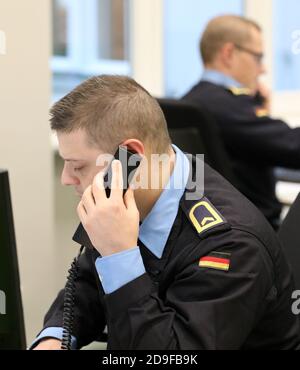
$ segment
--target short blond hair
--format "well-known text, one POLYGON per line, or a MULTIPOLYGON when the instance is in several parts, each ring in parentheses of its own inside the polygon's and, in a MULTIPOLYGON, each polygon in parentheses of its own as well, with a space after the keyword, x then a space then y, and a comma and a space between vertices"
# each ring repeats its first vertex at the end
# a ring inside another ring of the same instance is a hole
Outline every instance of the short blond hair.
POLYGON ((254 21, 241 16, 229 15, 224 15, 212 19, 208 24, 200 40, 200 51, 203 62, 205 65, 213 62, 218 52, 225 43, 230 42, 242 46, 251 39, 251 29, 255 29, 260 32, 262 31, 261 27, 254 21))
POLYGON ((93 77, 85 81, 55 104, 50 111, 51 117, 50 121, 51 127, 54 131, 69 133, 78 129, 84 129, 87 134, 89 142, 107 152, 111 152, 126 139, 134 138, 148 144, 150 148, 158 154, 164 153, 171 143, 164 115, 157 101, 141 86, 131 78, 124 76, 101 75, 101 76, 93 77))

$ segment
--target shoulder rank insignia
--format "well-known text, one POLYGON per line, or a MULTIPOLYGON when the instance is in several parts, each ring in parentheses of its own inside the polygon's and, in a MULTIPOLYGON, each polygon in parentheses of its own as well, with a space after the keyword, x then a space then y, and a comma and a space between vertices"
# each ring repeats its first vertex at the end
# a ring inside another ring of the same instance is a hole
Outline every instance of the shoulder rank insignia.
POLYGON ((199 235, 200 234, 219 225, 227 223, 227 222, 213 206, 208 200, 207 198, 203 198, 191 208, 188 213, 189 218, 197 231, 199 235))
POLYGON ((261 108, 257 108, 255 111, 256 116, 259 117, 259 118, 268 116, 268 111, 265 109, 261 108))
POLYGON ((232 94, 237 96, 242 95, 251 95, 251 90, 248 88, 231 87, 229 87, 228 90, 232 92, 232 94))
POLYGON ((227 253, 211 252, 210 254, 206 256, 201 258, 199 262, 199 267, 225 271, 229 271, 230 265, 230 260, 231 254, 227 253))

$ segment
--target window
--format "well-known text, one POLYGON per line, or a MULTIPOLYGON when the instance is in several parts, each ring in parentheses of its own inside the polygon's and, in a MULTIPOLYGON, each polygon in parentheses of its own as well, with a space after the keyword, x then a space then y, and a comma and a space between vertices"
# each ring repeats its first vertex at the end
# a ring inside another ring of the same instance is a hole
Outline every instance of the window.
POLYGON ((98 2, 98 15, 99 19, 98 26, 98 34, 99 38, 98 43, 98 55, 100 59, 123 60, 128 60, 128 51, 125 46, 127 38, 124 13, 127 9, 124 8, 124 0, 102 0, 98 2))
POLYGON ((53 35, 52 33, 53 41, 53 55, 58 56, 62 56, 66 57, 68 53, 67 46, 67 12, 68 14, 67 7, 67 0, 54 0, 52 3, 53 25, 53 35))
POLYGON ((53 47, 53 55, 51 64, 53 75, 54 100, 57 100, 91 75, 104 74, 130 74, 129 49, 129 39, 128 35, 129 21, 129 0, 52 0, 52 19, 53 29, 52 33, 53 47))
POLYGON ((167 96, 174 97, 180 97, 194 84, 200 79, 202 69, 199 54, 198 47, 200 36, 206 24, 212 17, 226 13, 231 13, 241 15, 243 14, 244 0, 228 0, 224 1, 214 0, 207 2, 196 0, 164 0, 164 24, 165 62, 164 66, 165 72, 165 92, 167 96))
POLYGON ((275 0, 273 4, 274 7, 273 12, 273 33, 274 37, 273 41, 274 47, 274 86, 277 91, 288 90, 295 90, 300 89, 300 25, 299 21, 300 3, 298 0, 275 0))

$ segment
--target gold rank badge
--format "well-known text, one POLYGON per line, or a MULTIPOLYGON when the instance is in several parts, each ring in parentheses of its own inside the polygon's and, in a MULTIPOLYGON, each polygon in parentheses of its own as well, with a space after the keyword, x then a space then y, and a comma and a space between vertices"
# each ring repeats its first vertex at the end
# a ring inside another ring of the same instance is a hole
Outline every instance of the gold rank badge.
POLYGON ((197 231, 200 234, 207 230, 219 225, 223 224, 226 222, 216 209, 212 205, 205 197, 203 200, 196 204, 192 207, 189 213, 189 217, 197 231))
POLYGON ((261 108, 256 108, 255 113, 258 118, 265 117, 269 116, 268 115, 268 113, 267 109, 261 108))

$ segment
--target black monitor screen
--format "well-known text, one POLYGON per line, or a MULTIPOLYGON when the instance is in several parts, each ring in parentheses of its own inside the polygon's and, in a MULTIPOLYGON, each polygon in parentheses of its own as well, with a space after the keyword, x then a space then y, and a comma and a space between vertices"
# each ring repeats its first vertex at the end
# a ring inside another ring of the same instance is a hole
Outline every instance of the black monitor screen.
POLYGON ((20 288, 19 273, 15 238, 13 218, 11 201, 8 175, 7 171, 0 170, 0 349, 26 349, 22 302, 20 288))

